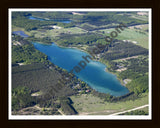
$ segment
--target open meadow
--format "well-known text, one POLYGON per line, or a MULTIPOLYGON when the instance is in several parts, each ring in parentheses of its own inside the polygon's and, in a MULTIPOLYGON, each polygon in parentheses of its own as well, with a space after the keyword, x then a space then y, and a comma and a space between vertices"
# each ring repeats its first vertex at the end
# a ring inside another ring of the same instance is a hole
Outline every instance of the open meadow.
MULTIPOLYGON (((143 27, 143 29, 136 29, 130 28, 124 29, 123 32, 122 30, 120 34, 119 32, 117 37, 115 38, 121 40, 127 40, 134 41, 138 42, 136 44, 148 49, 148 39, 149 41, 148 36, 148 32, 144 31, 146 30, 145 27, 147 26, 143 27)), ((110 28, 112 29, 104 29, 99 31, 103 31, 105 32, 105 36, 110 36, 110 33, 113 31, 115 31, 115 28, 110 28)))
POLYGON ((91 94, 85 94, 77 96, 72 96, 69 98, 71 98, 73 102, 73 106, 77 111, 80 115, 95 115, 93 114, 100 115, 106 115, 114 113, 131 109, 147 104, 148 104, 148 95, 149 94, 145 93, 141 95, 141 98, 139 98, 133 101, 133 100, 117 102, 115 103, 110 103, 103 100, 98 97, 94 96, 91 94))

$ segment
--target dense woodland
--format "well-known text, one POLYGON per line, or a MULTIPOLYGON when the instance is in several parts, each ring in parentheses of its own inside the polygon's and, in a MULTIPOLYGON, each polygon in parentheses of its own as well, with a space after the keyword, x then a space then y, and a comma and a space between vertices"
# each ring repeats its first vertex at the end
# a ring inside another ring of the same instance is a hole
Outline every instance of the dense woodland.
POLYGON ((50 25, 57 25, 63 27, 72 27, 75 25, 72 23, 68 23, 68 24, 52 21, 46 21, 34 20, 28 19, 27 15, 28 16, 32 14, 30 14, 25 12, 16 12, 12 13, 12 25, 17 27, 21 27, 25 29, 27 31, 35 30, 41 28, 43 28, 43 26, 50 25))
POLYGON ((139 55, 148 55, 148 50, 144 48, 143 48, 140 46, 134 44, 130 42, 121 42, 119 43, 112 43, 111 42, 110 47, 108 47, 108 50, 103 54, 102 58, 105 60, 113 60, 129 57, 139 55))
POLYGON ((61 35, 61 37, 59 39, 55 40, 59 45, 64 46, 70 46, 85 45, 91 45, 97 42, 98 43, 106 43, 106 42, 103 36, 98 34, 88 33, 86 34, 74 34, 70 35, 66 34, 61 35))
POLYGON ((131 79, 132 81, 126 85, 130 91, 130 92, 134 92, 137 95, 142 94, 140 93, 148 92, 148 54, 148 50, 137 45, 130 43, 125 43, 127 42, 122 43, 122 42, 120 43, 111 44, 108 48, 103 54, 101 58, 101 61, 105 63, 108 67, 107 69, 111 72, 116 73, 119 79, 122 80, 127 79, 131 79), (129 57, 136 56, 141 56, 143 57, 133 58, 125 61, 119 62, 113 61, 115 60, 129 57), (117 73, 114 71, 120 68, 119 67, 126 68, 128 69, 119 73, 117 73))
MULTIPOLYGON (((110 13, 104 12, 98 13, 100 12, 89 12, 84 15, 74 15, 70 12, 53 12, 55 13, 47 12, 15 12, 13 13, 12 14, 12 23, 14 26, 26 28, 24 29, 28 31, 33 30, 34 30, 46 25, 57 25, 63 27, 71 27, 84 23, 88 23, 97 26, 99 26, 111 24, 116 24, 123 23, 129 26, 134 25, 147 23, 148 22, 132 18, 127 15, 120 16, 115 12, 110 13), (49 20, 42 21, 38 20, 34 20, 28 19, 28 16, 32 16, 45 18, 54 19, 55 21, 49 20), (59 22, 56 22, 57 19, 58 21, 59 19, 63 20, 67 19, 74 20, 70 23, 67 23, 67 24, 59 22)), ((84 29, 88 30, 88 26, 83 26, 84 29)), ((92 30, 91 27, 89 30, 92 30)))
POLYGON ((74 15, 70 12, 53 12, 55 13, 49 12, 33 12, 29 15, 32 15, 36 17, 39 17, 51 19, 71 19, 75 21, 75 22, 86 23, 87 23, 98 26, 114 23, 120 23, 122 22, 126 24, 131 25, 142 24, 147 23, 147 22, 140 20, 134 19, 129 16, 129 13, 125 12, 121 12, 122 15, 123 13, 123 18, 120 14, 119 16, 120 13, 114 12, 108 12, 110 13, 106 12, 78 12, 82 14, 83 15, 74 15))
POLYGON ((19 86, 17 87, 12 89, 12 111, 15 111, 20 109, 26 107, 32 106, 36 104, 36 100, 34 96, 33 98, 30 94, 31 94, 31 90, 28 88, 24 86, 19 86))
MULTIPOLYGON (((77 91, 81 90, 81 93, 85 93, 85 90, 90 89, 90 88, 87 84, 73 76, 70 77, 73 78, 69 81, 65 81, 65 85, 62 89, 57 86, 57 82, 61 82, 60 81, 62 74, 68 74, 68 72, 67 71, 56 66, 49 61, 46 55, 42 53, 35 49, 33 45, 31 43, 27 44, 21 45, 12 45, 12 84, 13 92, 12 90, 13 95, 12 100, 12 109, 13 111, 17 111, 25 107, 32 106, 36 104, 38 104, 42 107, 52 107, 56 109, 60 108, 61 107, 63 108, 65 113, 68 114, 72 114, 76 113, 76 112, 69 102, 62 101, 64 100, 62 99, 67 97, 66 96, 74 95, 80 93, 77 91), (36 93, 37 92, 41 92, 42 94, 36 98, 31 96, 32 93, 36 93), (55 88, 57 90, 51 92, 51 88, 55 88), (62 97, 59 103, 57 103, 57 100, 61 97, 62 97), (23 63, 26 65, 23 65, 19 66, 18 63, 23 63), (49 93, 51 94, 48 98, 47 94, 49 93), (77 85, 78 83, 79 87, 73 87, 77 85), (65 106, 67 106, 66 108, 65 110, 65 106)), ((22 37, 21 40, 18 38, 19 42, 20 41, 24 39, 22 37)), ((16 38, 13 39, 16 40, 16 38)))

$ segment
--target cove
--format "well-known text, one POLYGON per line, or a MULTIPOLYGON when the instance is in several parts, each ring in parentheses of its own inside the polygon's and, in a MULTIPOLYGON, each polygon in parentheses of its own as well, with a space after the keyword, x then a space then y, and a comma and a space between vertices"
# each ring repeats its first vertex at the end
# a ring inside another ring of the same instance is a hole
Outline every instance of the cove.
POLYGON ((21 36, 25 38, 26 37, 28 37, 28 35, 23 32, 25 31, 13 31, 12 33, 16 35, 17 35, 21 36))
MULTIPOLYGON (((109 93, 110 95, 117 96, 121 96, 126 94, 130 92, 129 91, 126 87, 122 86, 120 82, 115 75, 105 71, 106 65, 103 64, 103 63, 91 60, 90 59, 90 63, 87 63, 87 66, 78 73, 74 72, 73 73, 80 79, 88 84, 89 86, 97 91, 104 93, 109 93)), ((77 49, 71 48, 65 48, 57 46, 54 42, 52 45, 46 45, 34 42, 33 44, 36 49, 46 54, 51 62, 60 67, 67 70, 67 71, 71 71, 74 67, 78 65, 78 64, 81 60, 85 60, 81 57, 83 56, 90 55, 86 53, 77 49)))
POLYGON ((30 16, 28 18, 32 20, 36 20, 45 21, 52 21, 64 23, 70 23, 72 21, 70 20, 58 20, 46 19, 36 17, 30 16))

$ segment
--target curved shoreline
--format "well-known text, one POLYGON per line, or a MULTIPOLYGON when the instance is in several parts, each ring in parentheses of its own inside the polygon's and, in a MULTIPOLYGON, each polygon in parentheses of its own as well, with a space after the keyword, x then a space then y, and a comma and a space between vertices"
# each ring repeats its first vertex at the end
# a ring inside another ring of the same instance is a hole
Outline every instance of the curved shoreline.
POLYGON ((127 88, 128 89, 125 85, 124 86, 123 80, 122 80, 118 78, 116 73, 110 71, 106 68, 105 67, 105 71, 115 75, 117 79, 121 84, 123 86, 127 88))
MULTIPOLYGON (((113 73, 115 72, 108 71, 107 66, 106 64, 99 60, 100 61, 93 59, 91 60, 94 61, 99 62, 105 65, 105 70, 104 68, 105 71, 112 74, 116 76, 116 79, 120 82, 121 86, 122 86, 128 89, 129 93, 130 93, 129 89, 125 86, 122 80, 117 77, 117 74, 113 73), (106 70, 107 68, 107 71, 106 70)), ((90 55, 91 56, 87 51, 80 49, 76 47, 68 47, 62 46, 55 42, 51 43, 54 44, 61 48, 68 49, 68 48, 73 49, 75 49, 86 53, 90 55)), ((42 41, 41 43, 43 44, 42 41)), ((46 45, 45 43, 44 45, 46 45)), ((39 43, 39 42, 38 41, 38 43, 39 43)))
MULTIPOLYGON (((49 45, 56 44, 58 47, 65 48, 75 49, 86 53, 91 56, 90 53, 89 53, 86 51, 77 47, 68 47, 62 46, 55 42, 53 42, 50 44, 46 44, 42 42, 38 42, 40 41, 36 42, 38 43, 46 45, 49 45)), ((107 71, 106 70, 107 68, 104 69, 106 72, 110 73, 116 76, 116 78, 121 84, 123 86, 127 88, 128 89, 124 84, 121 79, 120 80, 117 76, 118 75, 114 73, 107 70, 107 71)), ((92 61, 94 61, 99 62, 103 64, 107 67, 107 65, 101 61, 99 60, 97 60, 93 58, 92 61)), ((129 89, 128 91, 130 92, 129 89)))
MULTIPOLYGON (((117 73, 116 75, 115 73, 110 71, 107 69, 107 65, 101 61, 100 61, 93 59, 93 61, 95 61, 100 62, 106 66, 105 70, 104 68, 105 71, 112 74, 116 76, 116 78, 121 84, 121 85, 125 87, 129 90, 126 86, 124 85, 123 80, 122 80, 117 77, 117 73), (106 71, 106 70, 107 70, 108 71, 106 71)), ((68 47, 60 46, 58 43, 54 42, 56 45, 62 48, 66 48, 77 49, 86 53, 90 55, 91 56, 87 51, 80 49, 76 47, 68 47)), ((129 92, 130 92, 131 91, 129 91, 129 92)))

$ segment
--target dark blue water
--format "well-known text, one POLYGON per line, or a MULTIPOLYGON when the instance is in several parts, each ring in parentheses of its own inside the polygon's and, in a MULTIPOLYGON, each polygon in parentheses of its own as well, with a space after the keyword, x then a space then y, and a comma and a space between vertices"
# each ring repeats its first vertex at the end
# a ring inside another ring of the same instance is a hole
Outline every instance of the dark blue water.
POLYGON ((31 16, 30 16, 27 18, 34 20, 47 21, 52 21, 64 23, 70 23, 72 21, 70 20, 53 20, 40 18, 35 17, 31 16))
MULTIPOLYGON (((80 78, 80 79, 89 84, 89 86, 96 90, 100 92, 107 93, 108 93, 115 96, 121 96, 126 94, 129 92, 127 88, 121 85, 120 81, 118 81, 116 76, 112 74, 105 71, 106 66, 103 64, 99 62, 90 60, 90 61, 88 64, 86 61, 87 65, 83 70, 80 66, 81 70, 78 74, 74 71, 73 73, 80 78)), ((33 43, 35 47, 35 48, 44 53, 48 56, 50 61, 54 63, 54 64, 67 70, 67 71, 71 71, 75 66, 78 66, 78 64, 81 60, 85 60, 81 57, 88 55, 88 54, 79 50, 71 48, 65 48, 59 47, 55 44, 50 45, 46 45, 38 43, 33 43)))
POLYGON ((28 35, 23 32, 25 31, 14 31, 11 33, 22 36, 23 37, 28 37, 28 35))

